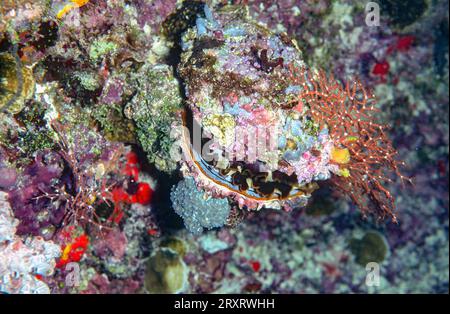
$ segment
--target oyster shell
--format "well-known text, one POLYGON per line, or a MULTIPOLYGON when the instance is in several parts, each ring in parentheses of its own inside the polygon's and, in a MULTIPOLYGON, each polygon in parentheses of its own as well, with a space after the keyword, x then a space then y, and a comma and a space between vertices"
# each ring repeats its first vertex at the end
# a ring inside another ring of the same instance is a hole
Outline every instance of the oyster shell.
POLYGON ((328 179, 336 166, 327 162, 333 145, 326 128, 321 129, 306 114, 301 106, 285 106, 294 100, 300 86, 289 85, 290 66, 304 67, 301 53, 294 42, 283 34, 277 34, 251 20, 241 7, 226 6, 215 14, 205 5, 203 13, 197 16, 195 26, 187 30, 182 37, 182 53, 178 73, 184 82, 188 107, 183 119, 185 128, 179 135, 184 156, 182 169, 185 175, 194 177, 198 185, 214 197, 228 197, 242 208, 257 209, 264 207, 289 209, 305 205, 312 192, 319 186, 314 181, 328 179))

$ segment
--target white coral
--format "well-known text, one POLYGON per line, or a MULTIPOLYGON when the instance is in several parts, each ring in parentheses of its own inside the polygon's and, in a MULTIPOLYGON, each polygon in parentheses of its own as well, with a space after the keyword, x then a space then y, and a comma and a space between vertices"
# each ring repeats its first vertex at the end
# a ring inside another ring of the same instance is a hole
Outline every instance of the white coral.
POLYGON ((7 194, 8 193, 0 192, 0 244, 9 241, 13 241, 14 237, 18 223, 18 220, 14 218, 13 214, 9 205, 6 198, 7 194))
POLYGON ((56 263, 54 259, 60 256, 60 247, 51 241, 45 241, 40 237, 29 238, 24 241, 20 237, 15 235, 16 229, 18 222, 14 217, 9 204, 6 199, 7 193, 0 192, 0 291, 8 293, 49 293, 50 291, 47 285, 42 281, 36 278, 36 275, 48 276, 52 274, 56 263))

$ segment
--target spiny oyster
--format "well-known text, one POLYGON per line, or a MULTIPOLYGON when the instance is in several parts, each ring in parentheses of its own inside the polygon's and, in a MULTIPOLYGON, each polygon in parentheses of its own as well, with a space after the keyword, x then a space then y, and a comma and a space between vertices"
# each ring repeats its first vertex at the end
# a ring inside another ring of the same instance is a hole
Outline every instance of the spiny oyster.
POLYGON ((186 176, 193 176, 198 186, 214 197, 228 197, 242 208, 257 209, 264 207, 289 209, 305 205, 312 192, 318 187, 315 181, 328 179, 333 171, 337 171, 337 166, 328 162, 333 145, 326 128, 321 128, 306 114, 306 110, 300 103, 296 106, 285 106, 295 99, 300 87, 288 82, 291 66, 304 67, 301 53, 293 42, 285 34, 275 34, 248 18, 243 8, 236 6, 226 6, 215 14, 205 4, 203 12, 198 14, 195 25, 182 35, 181 43, 182 53, 178 72, 185 85, 188 108, 183 118, 185 128, 178 134, 183 154, 182 169, 186 176))

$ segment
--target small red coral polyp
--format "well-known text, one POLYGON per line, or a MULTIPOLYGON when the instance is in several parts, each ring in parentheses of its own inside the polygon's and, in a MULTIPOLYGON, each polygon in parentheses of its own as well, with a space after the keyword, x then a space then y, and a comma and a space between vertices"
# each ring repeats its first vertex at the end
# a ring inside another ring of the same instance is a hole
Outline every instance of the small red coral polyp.
POLYGON ((408 35, 404 36, 400 36, 395 43, 388 48, 387 53, 387 54, 391 54, 395 51, 401 52, 405 52, 409 50, 414 42, 416 38, 412 35, 408 35))
POLYGON ((372 74, 380 76, 384 76, 388 74, 390 67, 389 63, 386 61, 382 61, 375 64, 372 70, 372 74))
POLYGON ((86 251, 89 243, 89 238, 84 234, 75 239, 74 242, 62 246, 62 255, 60 259, 55 266, 58 268, 62 268, 67 264, 73 262, 79 262, 86 251))
POLYGON ((139 182, 136 193, 131 195, 125 192, 123 188, 119 187, 115 188, 112 192, 113 198, 114 203, 118 204, 119 203, 128 203, 132 204, 137 203, 144 205, 146 205, 150 203, 153 193, 153 191, 148 183, 143 182, 139 182))
POLYGON ((81 258, 85 252, 89 243, 89 238, 85 235, 81 235, 83 236, 78 237, 73 244, 71 250, 69 254, 69 258, 71 261, 78 262, 81 258))
POLYGON ((114 203, 127 202, 129 202, 128 201, 130 197, 121 187, 116 187, 118 188, 114 188, 112 192, 113 200, 114 203))
POLYGON ((414 42, 415 38, 414 36, 410 35, 406 36, 404 36, 399 38, 397 42, 396 47, 398 51, 405 51, 409 50, 414 42))
POLYGON ((131 198, 133 203, 138 203, 144 205, 145 205, 150 203, 153 192, 148 183, 142 182, 138 183, 138 188, 136 194, 134 194, 131 198))
MULTIPOLYGON (((135 193, 130 195, 121 187, 117 187, 113 189, 112 193, 112 197, 115 204, 124 203, 138 203, 144 205, 146 205, 150 203, 152 197, 153 191, 148 183, 143 182, 139 182, 135 193)), ((139 178, 139 167, 138 158, 136 154, 132 152, 127 154, 127 162, 123 171, 125 175, 130 176, 136 183, 139 178)))
POLYGON ((139 164, 138 155, 133 152, 129 152, 131 153, 128 153, 126 157, 127 159, 127 164, 130 165, 137 165, 139 164))
POLYGON ((123 171, 124 174, 131 177, 136 181, 138 181, 139 177, 139 167, 138 156, 133 152, 131 152, 127 154, 126 159, 127 157, 127 162, 123 171))
POLYGON ((258 261, 251 261, 250 264, 254 272, 259 272, 259 271, 261 268, 261 263, 258 261))

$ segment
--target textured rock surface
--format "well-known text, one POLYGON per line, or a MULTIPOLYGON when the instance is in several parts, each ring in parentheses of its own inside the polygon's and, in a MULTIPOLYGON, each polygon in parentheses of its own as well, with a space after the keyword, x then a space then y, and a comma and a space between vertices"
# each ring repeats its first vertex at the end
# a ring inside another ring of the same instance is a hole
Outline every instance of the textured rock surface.
POLYGON ((202 234, 203 228, 210 229, 223 226, 228 218, 230 210, 230 206, 227 199, 207 198, 204 192, 198 189, 193 179, 191 178, 186 178, 173 188, 171 195, 172 205, 176 213, 182 217, 187 229, 194 234, 202 234))

